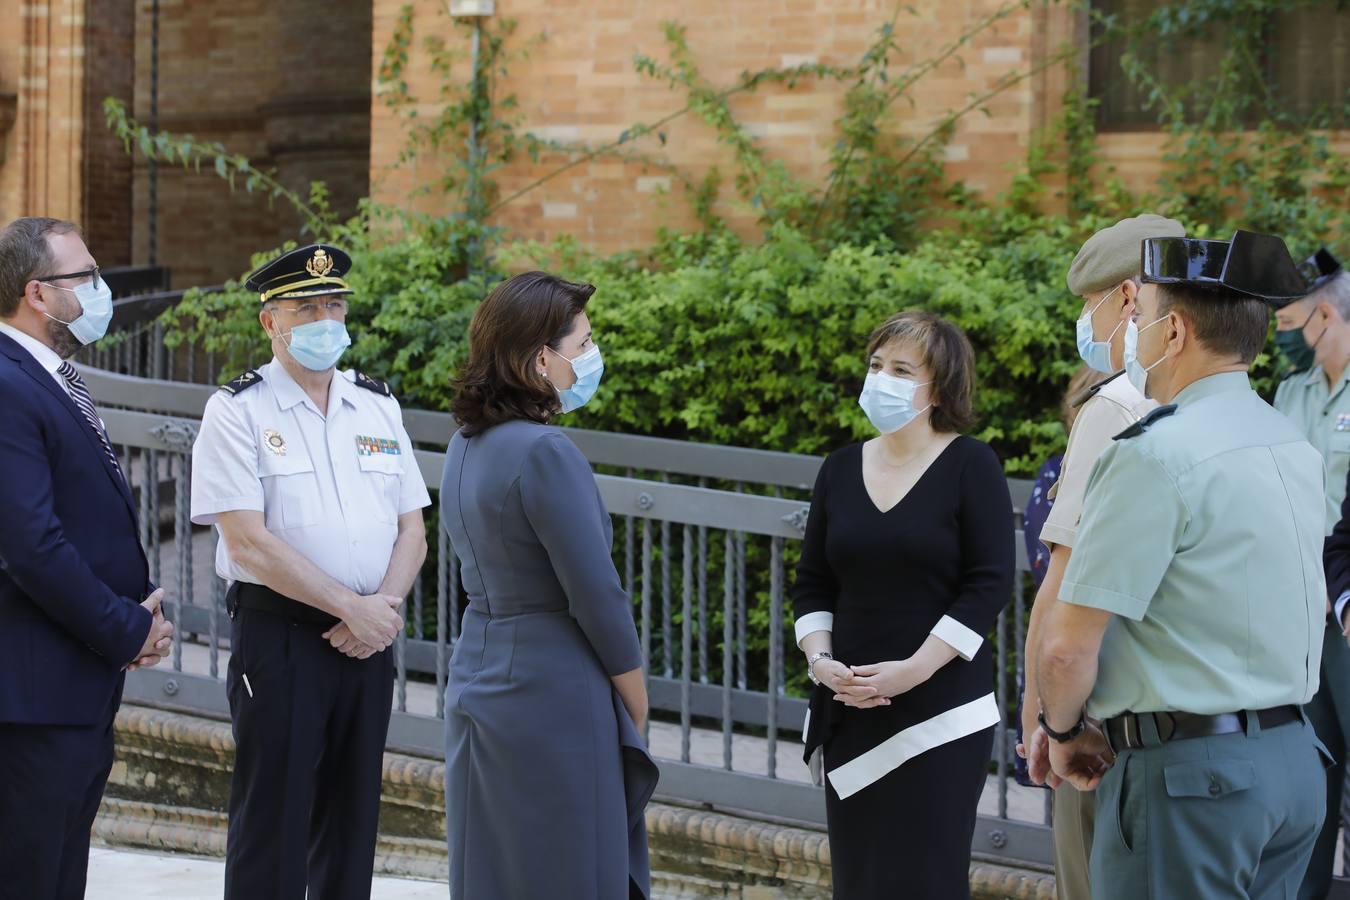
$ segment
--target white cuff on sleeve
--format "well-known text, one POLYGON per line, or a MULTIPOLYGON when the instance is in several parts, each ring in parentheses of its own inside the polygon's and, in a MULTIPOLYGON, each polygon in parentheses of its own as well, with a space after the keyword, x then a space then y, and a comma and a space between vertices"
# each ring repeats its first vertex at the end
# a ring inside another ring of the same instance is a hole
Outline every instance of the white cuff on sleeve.
POLYGON ((796 620, 795 625, 795 637, 798 647, 806 635, 818 631, 832 631, 833 613, 824 611, 809 613, 796 620))
POLYGON ((1350 591, 1346 591, 1341 594, 1334 603, 1334 609, 1337 626, 1344 629, 1344 611, 1347 605, 1350 604, 1350 591))
POLYGON ((970 661, 980 648, 983 642, 983 637, 953 618, 944 615, 934 627, 930 633, 950 645, 965 661, 970 661))

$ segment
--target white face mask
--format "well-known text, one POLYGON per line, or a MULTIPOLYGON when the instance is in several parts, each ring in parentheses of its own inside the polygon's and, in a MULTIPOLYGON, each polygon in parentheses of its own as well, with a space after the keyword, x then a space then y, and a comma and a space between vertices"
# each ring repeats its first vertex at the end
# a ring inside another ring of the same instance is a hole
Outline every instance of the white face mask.
POLYGON ((47 286, 74 294, 81 307, 81 314, 68 323, 45 312, 46 317, 67 326, 74 337, 83 345, 88 345, 101 339, 106 333, 113 316, 112 292, 108 284, 98 276, 90 281, 73 288, 67 288, 47 282, 41 282, 47 286))
POLYGON ((931 406, 931 402, 917 411, 912 404, 918 388, 932 382, 917 383, 909 379, 897 377, 881 372, 873 372, 866 376, 859 403, 871 423, 882 434, 892 433, 902 428, 931 406))

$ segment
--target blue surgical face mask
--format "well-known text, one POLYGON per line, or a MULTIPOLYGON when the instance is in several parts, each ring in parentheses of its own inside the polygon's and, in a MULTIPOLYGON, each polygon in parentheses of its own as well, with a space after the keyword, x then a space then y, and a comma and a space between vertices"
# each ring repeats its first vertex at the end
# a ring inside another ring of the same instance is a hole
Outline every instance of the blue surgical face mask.
POLYGON ((325 371, 334 367, 347 348, 351 346, 351 340, 344 323, 331 318, 300 325, 290 330, 287 347, 292 357, 305 368, 314 371, 325 371))
POLYGON ((883 434, 893 433, 908 424, 932 404, 916 410, 913 403, 917 388, 932 382, 917 383, 911 380, 894 376, 881 372, 872 372, 866 376, 859 403, 872 425, 883 434))
POLYGON ((597 345, 593 345, 590 349, 573 359, 569 359, 551 348, 546 348, 569 362, 576 377, 572 386, 558 391, 563 413, 571 412, 585 405, 596 394, 604 369, 602 355, 597 345))
MULTIPOLYGON (((1126 376, 1132 385, 1142 394, 1147 397, 1146 386, 1148 373, 1168 357, 1165 351, 1160 358, 1145 368, 1134 354, 1127 356, 1125 363, 1125 370, 1126 376)), ((1145 326, 1139 332, 1145 331, 1166 319, 1166 314, 1145 326)))
MULTIPOLYGON (((1121 286, 1119 286, 1104 297, 1092 310, 1077 320, 1077 346, 1080 356, 1089 367, 1103 374, 1112 374, 1116 371, 1111 362, 1111 343, 1116 333, 1121 328, 1120 322, 1105 341, 1095 341, 1092 320, 1096 312, 1121 286)), ((1123 356, 1126 363, 1135 356, 1137 349, 1138 328, 1132 320, 1128 320, 1125 325, 1123 356)))
POLYGON ((82 311, 80 315, 72 321, 66 322, 44 313, 48 318, 67 326, 74 337, 83 345, 89 345, 101 339, 106 333, 113 315, 112 295, 110 287, 98 276, 90 281, 73 288, 66 288, 46 282, 41 282, 50 287, 73 293, 80 304, 82 311))

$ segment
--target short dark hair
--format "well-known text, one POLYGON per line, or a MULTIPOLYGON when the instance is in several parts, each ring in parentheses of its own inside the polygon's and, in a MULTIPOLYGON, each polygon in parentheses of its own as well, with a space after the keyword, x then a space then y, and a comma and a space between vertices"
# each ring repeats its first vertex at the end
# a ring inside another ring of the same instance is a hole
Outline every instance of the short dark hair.
POLYGON ((10 222, 0 233, 0 317, 12 317, 18 309, 27 283, 35 279, 49 278, 55 273, 51 271, 54 261, 47 238, 51 234, 79 233, 79 228, 73 222, 45 217, 23 217, 10 222))
POLYGON ((1193 330, 1198 344, 1217 355, 1236 355, 1245 365, 1250 365, 1265 345, 1269 328, 1270 308, 1266 301, 1227 290, 1208 289, 1186 284, 1160 284, 1158 292, 1158 317, 1177 311, 1193 330))
POLYGON ((932 375, 933 407, 930 416, 930 425, 937 432, 964 432, 974 425, 973 395, 975 378, 974 351, 964 332, 952 323, 934 314, 922 311, 907 311, 893 315, 875 329, 869 338, 866 355, 868 359, 882 346, 895 340, 912 342, 919 348, 923 363, 932 375))
POLYGON ((453 383, 452 412, 468 438, 508 420, 523 419, 544 423, 562 410, 556 389, 536 372, 534 358, 545 345, 555 349, 574 330, 576 318, 582 313, 595 290, 594 285, 570 282, 538 270, 517 275, 498 285, 478 307, 469 327, 469 359, 453 383))

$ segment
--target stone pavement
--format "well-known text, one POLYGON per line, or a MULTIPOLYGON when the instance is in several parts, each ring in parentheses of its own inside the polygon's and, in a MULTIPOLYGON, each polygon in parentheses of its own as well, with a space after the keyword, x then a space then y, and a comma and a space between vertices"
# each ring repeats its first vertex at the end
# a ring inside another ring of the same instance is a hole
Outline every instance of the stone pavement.
MULTIPOLYGON (((91 850, 88 883, 85 900, 123 900, 134 897, 138 900, 215 900, 223 895, 224 861, 176 854, 166 855, 94 846, 91 850)), ((379 877, 374 880, 371 898, 377 900, 448 900, 448 886, 444 883, 406 879, 379 877)))

